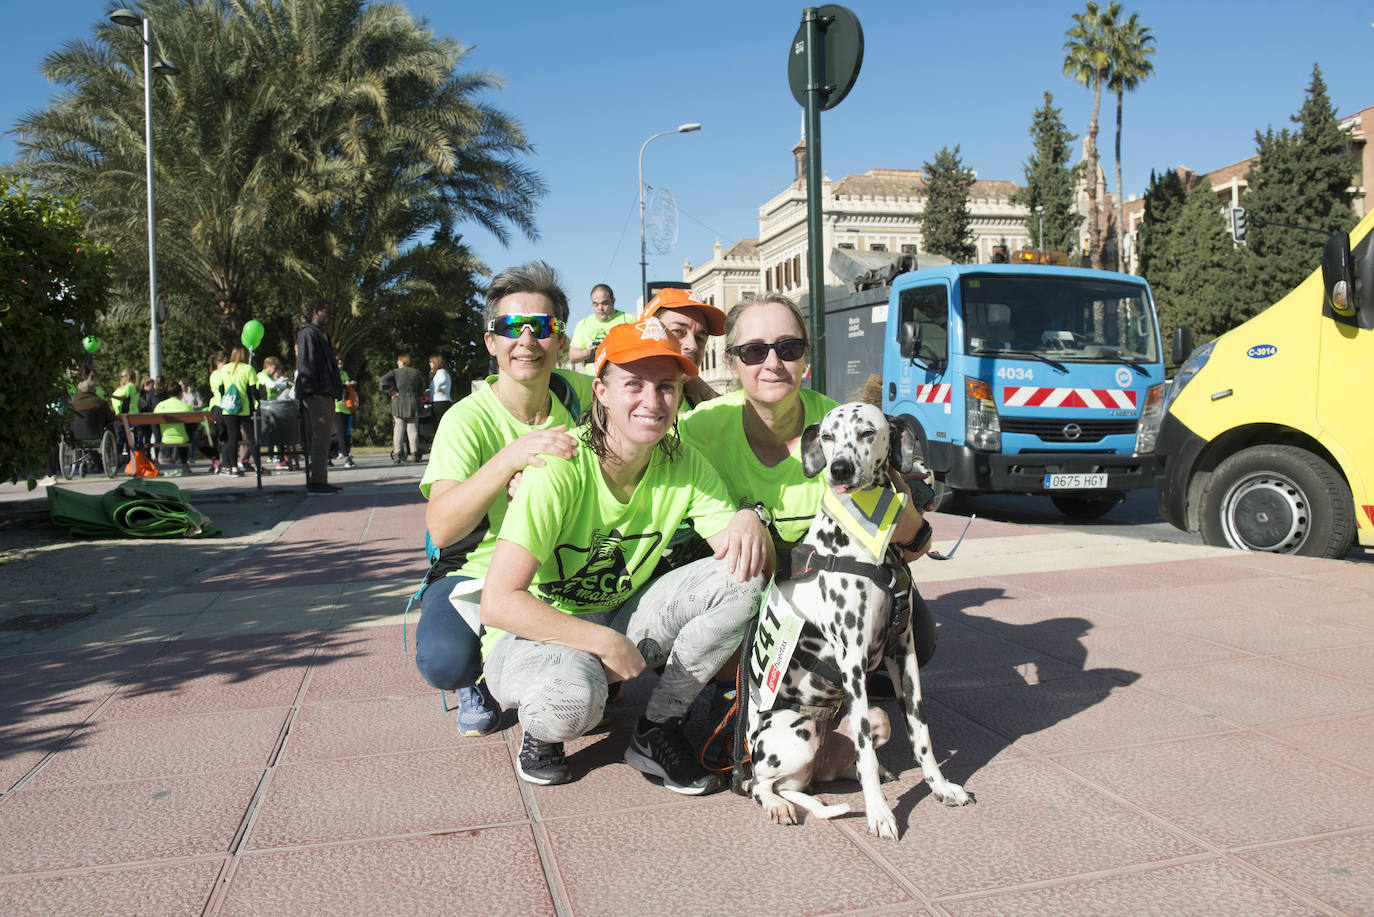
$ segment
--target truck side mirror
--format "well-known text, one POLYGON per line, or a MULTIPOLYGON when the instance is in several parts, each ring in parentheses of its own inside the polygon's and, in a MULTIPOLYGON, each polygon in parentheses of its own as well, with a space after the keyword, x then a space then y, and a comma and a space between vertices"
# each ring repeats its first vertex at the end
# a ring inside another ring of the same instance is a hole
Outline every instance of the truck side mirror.
POLYGON ((901 326, 899 341, 899 353, 905 359, 912 360, 918 355, 920 343, 920 327, 916 322, 904 321, 901 326))
POLYGON ((1351 322, 1355 317, 1356 309, 1353 268, 1349 235, 1343 231, 1330 235, 1325 245, 1322 258, 1323 302, 1324 311, 1328 308, 1336 318, 1351 322))
POLYGON ((1171 362, 1175 365, 1181 365, 1193 351, 1194 347, 1193 334, 1190 325, 1177 325, 1174 330, 1172 345, 1171 362))

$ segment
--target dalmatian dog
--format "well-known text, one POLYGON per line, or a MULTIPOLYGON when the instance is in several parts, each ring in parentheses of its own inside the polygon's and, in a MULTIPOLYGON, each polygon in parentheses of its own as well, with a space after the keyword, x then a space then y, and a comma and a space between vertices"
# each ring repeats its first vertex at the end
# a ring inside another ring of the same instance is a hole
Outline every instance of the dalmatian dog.
MULTIPOLYGON (((799 548, 792 551, 790 575, 782 569, 761 615, 759 632, 747 661, 761 691, 770 678, 778 682, 767 710, 751 701, 746 718, 753 775, 743 786, 777 824, 796 824, 798 805, 817 817, 830 818, 849 811, 849 805, 826 806, 808 793, 811 783, 844 776, 856 777, 861 784, 870 835, 896 840, 897 823, 879 785, 884 775, 874 752, 890 732, 886 716, 868 701, 865 674, 883 661, 899 689, 908 735, 933 796, 949 807, 975 802, 973 795, 943 777, 933 750, 922 703, 908 597, 894 603, 889 574, 882 562, 829 513, 835 504, 826 500, 799 548), (787 640, 766 641, 767 618, 779 611, 781 598, 802 622, 792 641, 794 648, 780 675, 776 656, 770 673, 768 655, 787 640), (812 558, 800 575, 795 568, 798 558, 812 558)), ((888 465, 909 473, 919 444, 905 423, 890 422, 876 406, 846 402, 803 432, 801 451, 805 473, 811 477, 825 470, 827 485, 840 497, 866 491, 876 500, 885 499, 870 488, 891 488, 888 465)))

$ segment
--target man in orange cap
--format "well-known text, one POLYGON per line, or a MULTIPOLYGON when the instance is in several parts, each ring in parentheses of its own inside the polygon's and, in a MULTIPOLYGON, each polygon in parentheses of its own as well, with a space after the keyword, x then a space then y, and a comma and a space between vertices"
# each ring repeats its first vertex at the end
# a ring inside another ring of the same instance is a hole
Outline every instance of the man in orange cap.
MULTIPOLYGON (((700 365, 705 354, 709 336, 722 336, 725 331, 726 316, 722 310, 703 300, 695 291, 688 289, 668 288, 660 291, 646 306, 640 318, 657 317, 677 340, 684 355, 700 365)), ((689 410, 702 402, 716 397, 718 393, 697 375, 687 379, 684 389, 685 409, 689 410)))

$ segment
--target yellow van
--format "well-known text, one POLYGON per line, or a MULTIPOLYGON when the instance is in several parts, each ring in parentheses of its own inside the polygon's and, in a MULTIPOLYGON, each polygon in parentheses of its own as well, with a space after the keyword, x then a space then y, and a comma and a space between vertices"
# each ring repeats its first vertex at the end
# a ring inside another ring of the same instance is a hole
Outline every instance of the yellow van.
MULTIPOLYGON (((1350 234, 1336 233, 1326 243, 1321 268, 1264 312, 1191 353, 1168 388, 1156 449, 1155 483, 1161 515, 1175 527, 1202 534, 1205 543, 1247 550, 1337 558, 1346 557, 1353 543, 1374 547, 1374 417, 1364 396, 1374 369, 1374 212, 1365 216, 1350 234)), ((1191 332, 1182 327, 1174 342, 1176 363, 1191 349, 1191 332)))

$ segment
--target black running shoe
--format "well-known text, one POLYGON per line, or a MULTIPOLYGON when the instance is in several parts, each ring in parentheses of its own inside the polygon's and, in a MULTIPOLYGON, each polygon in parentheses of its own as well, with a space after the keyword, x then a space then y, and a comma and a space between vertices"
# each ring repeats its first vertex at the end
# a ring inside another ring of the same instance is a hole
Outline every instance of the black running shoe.
POLYGON ((517 772, 522 779, 529 783, 537 785, 550 785, 567 783, 571 778, 571 772, 566 762, 563 743, 541 742, 526 732, 522 739, 521 749, 517 759, 517 772))
POLYGON ((666 788, 685 795, 701 795, 721 789, 720 777, 702 768, 691 745, 683 734, 681 717, 672 717, 660 725, 641 718, 632 734, 630 744, 625 754, 625 762, 643 773, 661 777, 666 788))

